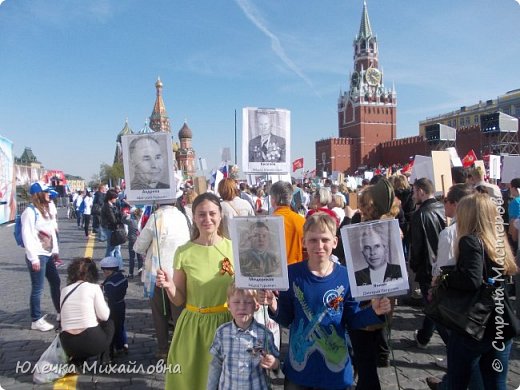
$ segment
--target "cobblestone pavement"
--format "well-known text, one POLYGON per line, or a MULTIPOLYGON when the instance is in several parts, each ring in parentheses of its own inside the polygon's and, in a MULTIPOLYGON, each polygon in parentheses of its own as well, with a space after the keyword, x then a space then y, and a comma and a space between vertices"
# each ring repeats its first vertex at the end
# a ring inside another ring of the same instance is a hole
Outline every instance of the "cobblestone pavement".
MULTIPOLYGON (((22 248, 16 246, 13 236, 13 225, 0 226, 0 240, 3 244, 0 256, 0 282, 3 298, 0 307, 0 389, 52 389, 52 385, 33 385, 31 373, 27 372, 34 364, 56 335, 52 331, 44 333, 30 330, 29 302, 30 282, 22 248)), ((142 296, 142 287, 139 279, 134 279, 130 281, 126 299, 127 307, 127 316, 126 320, 129 342, 129 355, 116 357, 117 367, 129 370, 144 369, 145 373, 111 373, 91 370, 77 376, 67 377, 70 387, 54 385, 54 388, 87 389, 159 389, 164 387, 164 375, 156 371, 154 331, 148 303, 142 296)), ((427 389, 424 379, 429 376, 441 376, 444 371, 435 365, 436 359, 444 356, 445 350, 439 337, 435 336, 426 350, 417 349, 413 343, 413 332, 420 324, 422 316, 420 308, 405 306, 397 306, 395 311, 392 335, 395 367, 381 368, 379 374, 383 389, 427 389)), ((84 254, 87 242, 82 231, 77 229, 75 221, 64 219, 65 209, 59 209, 60 221, 60 252, 65 264, 59 270, 63 287, 66 281, 66 268, 71 259, 84 254)), ((518 340, 513 348, 508 379, 508 389, 520 389, 520 356, 518 340)), ((56 320, 47 283, 42 301, 42 312, 49 313, 50 322, 56 320)), ((95 242, 94 257, 97 261, 102 258, 104 253, 104 243, 95 242)), ((283 378, 274 378, 273 389, 283 389, 283 378)), ((282 354, 286 349, 287 332, 283 331, 282 354)), ((126 261, 128 257, 128 249, 123 246, 123 255, 126 261)))

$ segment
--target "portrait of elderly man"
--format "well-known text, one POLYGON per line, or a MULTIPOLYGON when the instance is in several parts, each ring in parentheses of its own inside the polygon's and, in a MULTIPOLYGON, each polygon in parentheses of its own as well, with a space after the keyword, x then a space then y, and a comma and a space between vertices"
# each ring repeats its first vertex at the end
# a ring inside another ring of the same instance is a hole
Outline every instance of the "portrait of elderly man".
POLYGON ((239 253, 239 261, 241 274, 246 277, 277 277, 282 276, 282 272, 280 258, 270 250, 272 246, 270 238, 270 231, 268 225, 263 222, 256 222, 252 224, 249 237, 249 241, 251 244, 251 248, 245 251, 239 253))
POLYGON ((360 270, 355 272, 355 277, 357 286, 376 284, 398 279, 402 277, 400 265, 389 263, 389 241, 384 239, 382 234, 373 229, 368 229, 363 232, 361 238, 361 252, 367 266, 360 270))
POLYGON ((133 176, 130 183, 130 190, 157 189, 166 189, 171 188, 169 184, 162 181, 163 177, 167 174, 167 161, 158 142, 154 137, 148 136, 140 136, 134 138, 129 145, 130 171, 133 176))
POLYGON ((249 162, 286 162, 286 143, 285 138, 273 134, 273 117, 276 113, 258 111, 256 115, 256 132, 257 136, 253 138, 249 141, 249 162))

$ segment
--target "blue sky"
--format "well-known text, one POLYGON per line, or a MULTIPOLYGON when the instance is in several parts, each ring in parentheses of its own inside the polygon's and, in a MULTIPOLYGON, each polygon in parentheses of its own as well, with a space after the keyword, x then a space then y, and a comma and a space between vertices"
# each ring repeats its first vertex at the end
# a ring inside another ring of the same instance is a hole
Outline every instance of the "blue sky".
MULTIPOLYGON (((16 157, 28 145, 47 169, 58 169, 90 179, 102 163, 112 163, 116 137, 127 119, 134 132, 140 130, 151 113, 155 99, 155 81, 159 75, 164 85, 163 96, 175 137, 185 119, 194 133, 193 145, 198 157, 206 158, 209 168, 219 165, 222 147, 234 147, 234 112, 236 108, 239 133, 241 128, 241 108, 248 106, 285 108, 291 111, 292 160, 304 156, 306 168, 315 169, 315 140, 338 135, 336 102, 340 91, 348 88, 348 76, 353 67, 353 41, 359 29, 363 0, 298 1, 294 0, 8 0, 0 1, 0 134, 13 141, 16 157)), ((380 65, 384 71, 386 87, 396 86, 398 103, 397 134, 399 138, 418 134, 418 121, 498 96, 519 87, 520 42, 519 35, 520 5, 514 0, 367 0, 372 29, 378 36, 380 65)))

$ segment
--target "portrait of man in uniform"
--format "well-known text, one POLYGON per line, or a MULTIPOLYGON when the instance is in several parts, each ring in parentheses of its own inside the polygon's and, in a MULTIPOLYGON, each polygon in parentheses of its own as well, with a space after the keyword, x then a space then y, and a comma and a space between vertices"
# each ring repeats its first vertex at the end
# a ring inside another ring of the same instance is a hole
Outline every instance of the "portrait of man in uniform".
POLYGON ((275 111, 257 111, 253 129, 251 129, 249 145, 249 162, 286 162, 286 141, 284 137, 275 134, 274 127, 279 118, 277 117, 278 113, 275 111))
POLYGON ((239 253, 239 257, 240 271, 243 276, 250 277, 277 277, 282 276, 281 262, 276 253, 271 250, 273 246, 271 240, 269 227, 266 223, 258 221, 251 224, 249 232, 249 236, 250 248, 239 253))

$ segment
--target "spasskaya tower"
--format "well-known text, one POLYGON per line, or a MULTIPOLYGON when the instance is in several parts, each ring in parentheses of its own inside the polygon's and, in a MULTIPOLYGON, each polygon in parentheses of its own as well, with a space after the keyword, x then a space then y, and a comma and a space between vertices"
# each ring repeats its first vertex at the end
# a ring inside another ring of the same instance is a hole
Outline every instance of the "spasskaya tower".
POLYGON ((348 91, 340 93, 338 101, 338 123, 339 137, 316 142, 316 160, 317 172, 325 171, 329 173, 335 171, 352 173, 361 166, 378 166, 380 159, 377 146, 383 142, 394 140, 396 136, 396 112, 397 100, 395 88, 385 88, 383 71, 379 64, 377 36, 372 32, 366 2, 364 2, 360 27, 353 44, 354 50, 354 68, 350 75, 348 91))

